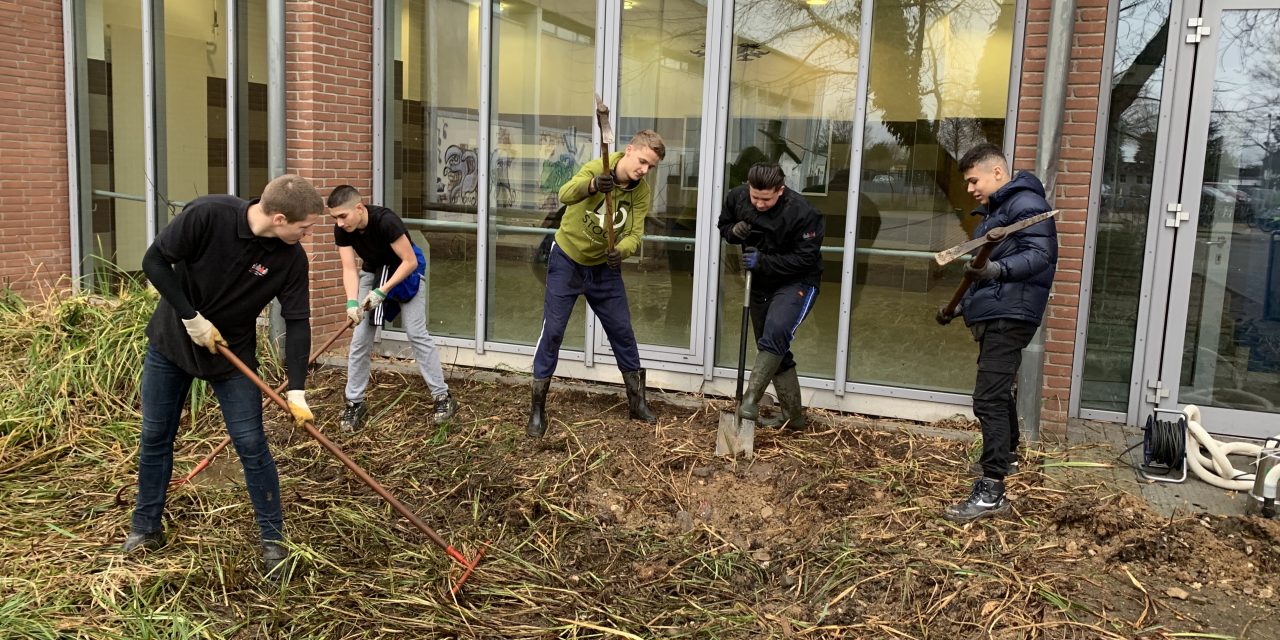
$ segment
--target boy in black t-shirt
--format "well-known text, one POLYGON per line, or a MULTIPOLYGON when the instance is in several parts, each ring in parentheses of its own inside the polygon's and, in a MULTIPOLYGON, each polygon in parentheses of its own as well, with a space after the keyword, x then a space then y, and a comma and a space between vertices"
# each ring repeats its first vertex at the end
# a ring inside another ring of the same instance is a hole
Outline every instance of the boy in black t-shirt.
POLYGON ((345 432, 359 429, 365 412, 364 397, 370 374, 370 360, 375 330, 371 323, 362 323, 365 314, 384 304, 384 319, 389 322, 398 314, 403 314, 403 327, 411 344, 422 375, 435 401, 434 417, 437 424, 450 420, 458 408, 444 379, 438 352, 427 329, 426 304, 427 293, 422 283, 426 265, 422 251, 410 241, 403 221, 390 209, 375 205, 365 205, 358 190, 348 184, 334 189, 328 198, 329 212, 336 222, 334 231, 343 269, 343 282, 347 298, 347 314, 355 327, 350 345, 347 386, 345 392, 346 406, 340 423, 345 432), (386 282, 378 282, 385 267, 386 282), (362 267, 357 270, 356 256, 362 260, 362 267))
POLYGON ((286 326, 286 365, 289 380, 288 403, 296 424, 314 420, 304 394, 310 345, 308 260, 299 242, 309 235, 323 209, 322 199, 307 179, 287 174, 268 183, 260 200, 245 201, 230 195, 208 195, 193 200, 157 236, 143 258, 142 268, 162 297, 146 329, 149 342, 141 376, 142 419, 137 502, 123 551, 154 550, 165 545, 162 517, 173 461, 173 445, 188 392, 195 377, 209 382, 217 397, 230 435, 240 459, 261 537, 263 559, 268 575, 288 557, 284 544, 278 473, 264 436, 260 389, 217 352, 218 345, 226 346, 251 368, 256 369, 256 321, 263 308, 274 298, 279 299, 286 326))

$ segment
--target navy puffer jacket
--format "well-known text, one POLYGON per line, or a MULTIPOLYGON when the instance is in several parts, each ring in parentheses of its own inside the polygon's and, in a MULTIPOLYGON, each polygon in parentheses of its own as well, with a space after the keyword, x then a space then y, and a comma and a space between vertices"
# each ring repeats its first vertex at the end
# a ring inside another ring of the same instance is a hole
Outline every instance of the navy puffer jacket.
MULTIPOLYGON (((1002 318, 1021 320, 1039 324, 1043 318, 1055 273, 1058 251, 1055 221, 1051 218, 1014 234, 995 247, 989 259, 1001 265, 1002 274, 998 279, 974 282, 963 300, 961 310, 967 325, 1002 318)), ((988 231, 1049 210, 1043 186, 1039 179, 1027 172, 1018 172, 1012 179, 989 198, 987 204, 973 212, 985 216, 972 237, 984 236, 988 231)))

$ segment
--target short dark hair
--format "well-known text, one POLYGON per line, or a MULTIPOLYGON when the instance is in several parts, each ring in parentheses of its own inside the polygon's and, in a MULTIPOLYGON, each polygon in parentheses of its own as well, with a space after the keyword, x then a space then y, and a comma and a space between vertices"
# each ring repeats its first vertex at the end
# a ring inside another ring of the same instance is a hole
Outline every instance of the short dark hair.
POLYGON ((297 175, 286 174, 273 179, 264 189, 260 199, 261 206, 267 215, 283 214, 288 222, 297 222, 305 220, 312 215, 319 215, 323 213, 324 203, 314 186, 306 179, 297 175))
POLYGON ((332 209, 341 207, 351 203, 353 201, 359 201, 361 196, 358 190, 354 187, 350 185, 344 184, 333 189, 327 199, 327 206, 332 209))
POLYGON ((760 190, 773 190, 783 186, 785 182, 785 173, 777 163, 760 162, 751 166, 748 172, 747 181, 750 187, 760 190))
POLYGON ((1007 167, 1007 160, 1001 148, 994 144, 990 143, 982 143, 972 148, 962 156, 959 162, 959 169, 962 174, 976 166, 983 163, 994 160, 1007 167))

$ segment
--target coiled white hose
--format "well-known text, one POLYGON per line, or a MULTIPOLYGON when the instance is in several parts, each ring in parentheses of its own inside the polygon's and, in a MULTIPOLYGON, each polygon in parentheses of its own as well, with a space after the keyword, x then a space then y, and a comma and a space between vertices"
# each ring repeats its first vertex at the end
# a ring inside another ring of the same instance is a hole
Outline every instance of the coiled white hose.
MULTIPOLYGON (((1236 469, 1228 459, 1228 455, 1243 455, 1256 457, 1264 448, 1258 445, 1240 442, 1218 442, 1201 426, 1201 411, 1196 405, 1187 405, 1183 410, 1187 417, 1186 448, 1186 457, 1189 467, 1195 475, 1203 481, 1219 488, 1236 491, 1250 491, 1255 485, 1255 474, 1236 469)), ((1276 487, 1280 477, 1280 465, 1276 465, 1264 478, 1265 494, 1270 497, 1276 496, 1276 487)))

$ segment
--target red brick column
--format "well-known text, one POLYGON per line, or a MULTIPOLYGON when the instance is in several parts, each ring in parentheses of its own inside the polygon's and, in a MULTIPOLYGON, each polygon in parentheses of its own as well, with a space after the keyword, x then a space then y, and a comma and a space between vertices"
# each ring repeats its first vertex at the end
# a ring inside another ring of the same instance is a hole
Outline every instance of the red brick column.
MULTIPOLYGON (((286 3, 287 139, 287 169, 311 180, 325 197, 337 185, 351 184, 367 195, 372 193, 373 165, 373 90, 372 3, 343 0, 291 1, 286 3)), ((333 242, 332 221, 326 216, 306 246, 310 258, 313 341, 323 341, 346 320, 340 262, 333 242)))
POLYGON ((5 184, 0 190, 0 287, 10 287, 27 299, 37 298, 71 274, 71 235, 67 149, 64 68, 61 1, 55 0, 26 0, 20 3, 8 3, 0 24, 0 73, 6 80, 0 88, 0 169, 5 184))
MULTIPOLYGON (((1078 0, 1067 82, 1064 116, 1054 203, 1061 212, 1057 221, 1059 240, 1059 259, 1056 278, 1046 319, 1044 382, 1042 392, 1042 431, 1047 435, 1064 434, 1071 390, 1075 335, 1079 317, 1080 283, 1084 252, 1084 237, 1089 207, 1088 199, 1098 110, 1107 12, 1107 0, 1078 0)), ((1042 98, 1051 1, 1031 0, 1028 7, 1015 152, 1015 167, 1028 170, 1034 170, 1042 98)))

